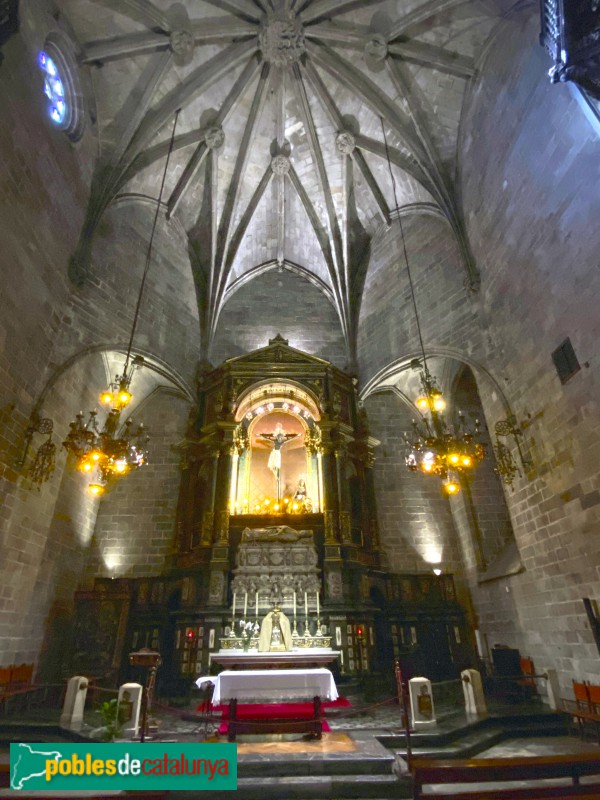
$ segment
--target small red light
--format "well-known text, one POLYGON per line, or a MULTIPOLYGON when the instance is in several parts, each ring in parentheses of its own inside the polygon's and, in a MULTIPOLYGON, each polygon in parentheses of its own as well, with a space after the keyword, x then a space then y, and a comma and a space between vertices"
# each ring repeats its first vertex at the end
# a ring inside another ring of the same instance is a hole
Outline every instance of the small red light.
POLYGON ((194 638, 194 634, 191 630, 187 632, 187 638, 192 639, 194 638))
POLYGON ((357 632, 360 637, 363 633, 363 629, 360 627, 359 627, 357 632))

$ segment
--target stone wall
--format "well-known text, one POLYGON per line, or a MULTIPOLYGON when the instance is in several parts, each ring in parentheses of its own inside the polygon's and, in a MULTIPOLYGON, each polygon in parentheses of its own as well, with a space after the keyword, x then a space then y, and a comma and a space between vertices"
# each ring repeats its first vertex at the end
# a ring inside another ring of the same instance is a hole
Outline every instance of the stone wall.
POLYGON ((268 341, 279 333, 288 340, 291 346, 327 360, 339 367, 344 367, 347 362, 346 350, 337 314, 333 306, 319 289, 297 274, 285 270, 268 272, 254 279, 231 297, 221 312, 214 341, 209 355, 210 361, 216 366, 226 359, 243 354, 268 345, 268 341))
MULTIPOLYGON (((539 23, 536 12, 511 16, 494 39, 466 104, 460 141, 461 185, 469 236, 482 276, 482 321, 485 328, 486 365, 500 380, 525 431, 525 444, 535 463, 529 479, 519 480, 507 498, 517 541, 525 569, 523 574, 474 589, 481 626, 491 643, 499 642, 519 647, 524 655, 532 655, 537 668, 557 666, 566 692, 572 678, 600 681, 598 653, 585 615, 582 597, 598 598, 600 506, 600 380, 593 360, 600 338, 600 273, 598 269, 600 196, 598 192, 600 139, 574 98, 575 87, 550 84, 547 78, 548 60, 536 43, 539 23), (552 351, 569 335, 583 368, 565 385, 561 385, 551 359, 552 351)), ((502 414, 497 393, 482 384, 482 397, 487 413, 502 414)))
MULTIPOLYGON (((111 375, 97 349, 126 346, 130 331, 152 217, 153 206, 143 203, 117 204, 106 213, 96 238, 90 283, 77 290, 67 280, 68 262, 76 247, 87 201, 91 169, 98 147, 90 128, 76 145, 46 122, 41 80, 34 53, 27 51, 20 36, 15 36, 3 48, 4 60, 0 69, 0 183, 2 199, 0 265, 3 277, 0 295, 0 497, 0 664, 38 661, 41 647, 48 662, 55 663, 63 641, 61 635, 81 573, 95 522, 97 503, 85 495, 85 479, 72 472, 60 445, 77 410, 94 408, 111 375), (38 492, 23 475, 43 437, 36 435, 24 470, 19 466, 30 416, 34 411, 54 420, 54 442, 59 449, 55 474, 38 492)), ((186 248, 181 248, 181 233, 174 224, 158 226, 153 259, 135 344, 157 363, 171 362, 170 372, 191 387, 200 349, 197 307, 186 248)), ((172 482, 168 485, 175 498, 177 491, 172 482)), ((135 378, 140 387, 149 381, 135 378)))
POLYGON ((86 200, 88 177, 79 155, 88 152, 93 145, 86 137, 75 147, 44 120, 42 83, 34 56, 26 53, 20 36, 15 36, 3 48, 4 60, 0 69, 0 191, 2 210, 0 221, 2 286, 0 296, 0 496, 0 664, 34 660, 39 649, 48 603, 43 589, 35 599, 32 591, 43 574, 48 575, 64 554, 60 547, 52 548, 49 537, 55 504, 64 520, 64 490, 58 477, 38 494, 19 482, 17 464, 23 454, 25 431, 31 411, 48 378, 55 338, 60 333, 70 290, 66 276, 68 260, 76 244, 86 200))

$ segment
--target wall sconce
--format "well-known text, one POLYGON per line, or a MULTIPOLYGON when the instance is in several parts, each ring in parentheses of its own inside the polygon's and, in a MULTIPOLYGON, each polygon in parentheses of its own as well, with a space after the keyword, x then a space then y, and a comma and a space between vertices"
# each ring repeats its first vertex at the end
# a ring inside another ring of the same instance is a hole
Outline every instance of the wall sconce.
POLYGON ((522 473, 511 452, 507 446, 499 438, 504 437, 513 436, 518 451, 520 463, 524 471, 532 467, 532 461, 524 456, 521 447, 520 438, 524 435, 517 422, 515 415, 511 414, 507 419, 499 421, 495 424, 496 444, 495 443, 496 465, 495 470, 505 484, 512 487, 512 483, 517 475, 522 477, 522 473))
POLYGON ((31 481, 39 486, 49 480, 55 469, 55 463, 56 447, 52 441, 53 421, 49 418, 40 418, 36 415, 32 415, 30 424, 26 430, 23 456, 16 466, 20 471, 26 462, 28 454, 33 438, 36 433, 42 434, 48 437, 38 449, 31 465, 26 475, 31 481))

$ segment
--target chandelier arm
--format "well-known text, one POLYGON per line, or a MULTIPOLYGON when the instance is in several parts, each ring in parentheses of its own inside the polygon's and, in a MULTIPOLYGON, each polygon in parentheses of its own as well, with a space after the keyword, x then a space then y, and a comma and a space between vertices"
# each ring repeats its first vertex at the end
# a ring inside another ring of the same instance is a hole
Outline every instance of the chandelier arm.
MULTIPOLYGON (((380 119, 384 142, 386 157, 392 185, 394 198, 394 203, 400 230, 402 243, 412 302, 414 310, 418 334, 423 360, 424 373, 428 380, 429 374, 418 312, 412 276, 409 264, 405 239, 400 211, 398 203, 396 182, 393 173, 390 155, 383 117, 381 115, 380 119)), ((427 390, 429 396, 429 383, 427 380, 427 390)))
POLYGON ((127 372, 131 356, 131 350, 136 329, 144 290, 151 259, 153 241, 158 220, 166 178, 170 158, 174 147, 175 135, 178 119, 181 109, 176 109, 172 133, 162 178, 155 214, 151 231, 143 274, 136 306, 131 333, 128 345, 123 373, 123 378, 127 381, 127 372))

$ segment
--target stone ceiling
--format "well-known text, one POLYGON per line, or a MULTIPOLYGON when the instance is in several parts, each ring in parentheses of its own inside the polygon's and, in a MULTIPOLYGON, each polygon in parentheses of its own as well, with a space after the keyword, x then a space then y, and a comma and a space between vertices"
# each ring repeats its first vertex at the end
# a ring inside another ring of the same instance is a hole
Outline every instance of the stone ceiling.
POLYGON ((214 332, 220 311, 230 294, 256 274, 278 266, 297 271, 319 286, 335 305, 347 341, 358 317, 369 242, 379 227, 392 219, 395 207, 424 210, 445 216, 461 247, 468 280, 476 279, 454 190, 457 138, 463 98, 488 34, 511 4, 504 0, 198 0, 172 5, 162 0, 60 0, 59 5, 81 47, 80 60, 89 68, 94 89, 100 147, 87 216, 71 274, 76 281, 85 278, 92 234, 104 210, 120 196, 157 196, 177 108, 181 109, 164 194, 168 215, 185 228, 208 341, 214 332), (396 197, 386 163, 384 131, 393 165, 396 197))

